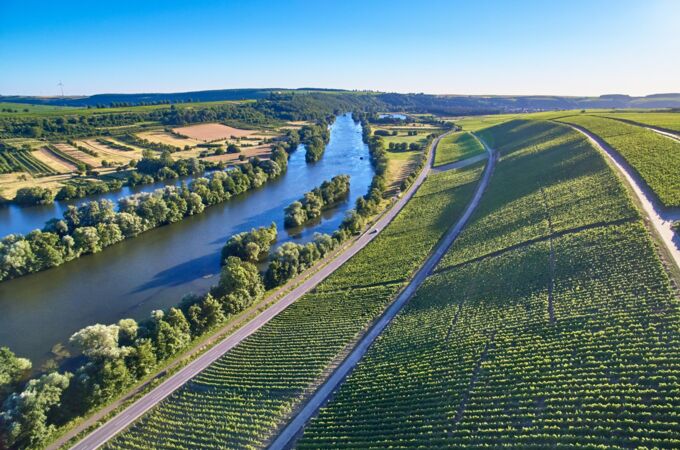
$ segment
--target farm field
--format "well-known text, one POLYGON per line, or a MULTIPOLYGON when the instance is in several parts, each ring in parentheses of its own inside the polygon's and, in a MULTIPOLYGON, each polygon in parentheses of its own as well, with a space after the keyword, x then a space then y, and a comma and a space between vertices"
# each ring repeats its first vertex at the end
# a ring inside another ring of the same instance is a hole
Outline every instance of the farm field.
POLYGON ((63 143, 57 143, 52 146, 69 158, 74 161, 83 163, 89 165, 93 167, 97 167, 101 165, 101 162, 95 157, 81 151, 69 144, 63 143))
POLYGON ((136 149, 130 146, 126 146, 132 150, 125 151, 112 147, 108 142, 116 143, 110 139, 87 139, 80 141, 76 141, 76 143, 97 153, 99 157, 103 160, 125 164, 129 163, 133 159, 138 160, 142 158, 142 151, 136 149))
POLYGON ((444 232, 460 215, 470 199, 483 168, 482 164, 462 170, 437 174, 427 179, 413 198, 393 221, 378 237, 309 294, 299 300, 144 417, 136 424, 108 444, 107 448, 145 448, 149 441, 165 447, 235 448, 250 448, 264 445, 291 411, 316 384, 332 363, 373 319, 377 317, 411 273, 416 270, 444 232))
POLYGON ((221 124, 215 123, 209 123, 205 124, 201 124, 188 126, 184 127, 174 128, 173 131, 178 134, 183 135, 189 138, 205 142, 230 139, 231 138, 236 138, 247 137, 257 133, 257 130, 247 130, 235 128, 221 124))
POLYGON ((203 142, 199 140, 190 138, 181 138, 163 130, 155 130, 151 131, 145 131, 136 134, 140 138, 145 139, 151 142, 173 146, 178 150, 183 150, 185 146, 194 147, 203 142))
POLYGON ((540 448, 676 448, 680 382, 673 374, 680 370, 677 298, 647 232, 621 184, 601 156, 579 134, 563 126, 544 122, 515 121, 486 129, 482 134, 502 148, 502 156, 476 214, 435 272, 371 348, 328 405, 308 425, 296 448, 540 448), (493 245, 478 245, 488 239, 493 245))
POLYGON ((247 158, 256 157, 263 159, 269 159, 271 155, 272 146, 264 144, 266 145, 261 145, 241 148, 241 153, 233 154, 225 153, 221 155, 216 155, 208 156, 201 158, 207 161, 220 162, 224 162, 230 164, 237 164, 241 161, 239 158, 241 154, 247 158))
POLYGON ((627 124, 617 120, 599 117, 582 115, 561 118, 560 121, 583 127, 598 136, 620 154, 633 167, 666 207, 675 207, 680 206, 680 143, 639 126, 627 124))
POLYGON ((77 170, 77 165, 74 163, 59 156, 53 152, 47 147, 42 147, 33 153, 36 158, 43 163, 51 168, 58 173, 69 173, 77 170))
POLYGON ((459 132, 441 139, 435 154, 434 166, 438 166, 452 163, 469 158, 476 155, 484 153, 484 148, 469 132, 459 132))

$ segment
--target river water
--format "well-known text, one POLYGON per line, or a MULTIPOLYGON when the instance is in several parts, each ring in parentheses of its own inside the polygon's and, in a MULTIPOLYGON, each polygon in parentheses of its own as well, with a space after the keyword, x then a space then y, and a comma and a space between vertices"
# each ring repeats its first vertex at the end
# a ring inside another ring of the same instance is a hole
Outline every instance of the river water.
MULTIPOLYGON (((181 222, 156 229, 108 248, 97 254, 84 256, 53 269, 0 283, 0 346, 8 346, 19 356, 31 358, 35 368, 51 357, 51 348, 56 342, 66 345, 70 335, 83 327, 96 323, 113 323, 124 317, 146 318, 152 310, 166 308, 176 304, 189 292, 204 292, 217 281, 221 248, 228 238, 236 233, 275 222, 279 230, 278 244, 291 240, 302 242, 311 238, 315 232, 330 233, 336 229, 347 211, 353 207, 356 199, 367 192, 374 173, 370 162, 368 148, 362 141, 361 126, 353 121, 349 113, 338 117, 332 126, 330 141, 321 160, 313 164, 306 164, 302 148, 290 155, 288 170, 281 178, 253 191, 206 209, 202 214, 186 218, 181 222), (339 174, 350 174, 350 194, 347 201, 326 212, 320 221, 304 229, 289 233, 283 228, 283 208, 323 181, 339 174)), ((15 224, 20 222, 14 210, 15 224)))

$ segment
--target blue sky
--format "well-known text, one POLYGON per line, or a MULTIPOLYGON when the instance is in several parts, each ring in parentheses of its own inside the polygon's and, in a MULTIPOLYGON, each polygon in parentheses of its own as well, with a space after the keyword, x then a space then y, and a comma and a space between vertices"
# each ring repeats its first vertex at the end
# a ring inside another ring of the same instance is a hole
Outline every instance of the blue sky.
POLYGON ((616 93, 641 95, 658 92, 680 92, 680 0, 466 1, 383 0, 235 1, 62 1, 0 0, 0 94, 58 95, 57 83, 62 80, 67 95, 113 92, 162 92, 249 87, 327 87, 389 91, 464 94, 526 94, 593 95, 616 93))

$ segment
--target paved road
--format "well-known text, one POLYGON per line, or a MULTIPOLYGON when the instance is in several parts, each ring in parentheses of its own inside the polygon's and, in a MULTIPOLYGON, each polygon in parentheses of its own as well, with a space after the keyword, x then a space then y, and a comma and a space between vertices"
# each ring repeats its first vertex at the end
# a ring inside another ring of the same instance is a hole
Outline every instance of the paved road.
POLYGON ((459 161, 452 163, 447 164, 434 167, 430 170, 434 173, 437 173, 465 167, 480 161, 487 159, 488 155, 484 153, 459 161))
POLYGON ((407 286, 385 312, 364 336, 353 350, 331 375, 325 383, 321 385, 305 405, 277 436, 269 447, 270 450, 281 450, 287 448, 292 441, 303 429, 305 425, 316 413, 363 357, 370 346, 408 301, 436 266, 462 230, 477 206, 488 183, 498 157, 484 142, 480 141, 488 153, 489 161, 482 178, 470 203, 462 216, 455 225, 447 233, 407 286))
POLYGON ((680 236, 671 229, 673 221, 680 220, 680 208, 665 208, 658 201, 652 191, 636 172, 618 152, 613 149, 598 136, 579 126, 567 124, 586 136, 596 148, 600 149, 612 162, 632 189, 639 200, 646 215, 667 248, 677 267, 680 268, 680 236))
POLYGON ((187 382, 264 325, 298 299, 317 285, 364 247, 395 217, 413 195, 429 173, 436 147, 440 139, 450 133, 446 133, 433 141, 425 166, 408 191, 368 230, 355 241, 350 247, 313 275, 251 321, 233 333, 176 373, 73 446, 72 450, 92 450, 101 446, 187 382), (371 233, 376 229, 378 233, 371 233))

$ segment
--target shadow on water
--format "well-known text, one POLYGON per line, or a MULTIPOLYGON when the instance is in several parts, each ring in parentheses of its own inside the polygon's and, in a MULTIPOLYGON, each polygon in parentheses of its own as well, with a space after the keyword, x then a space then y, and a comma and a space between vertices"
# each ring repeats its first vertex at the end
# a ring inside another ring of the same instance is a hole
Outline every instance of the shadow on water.
POLYGON ((152 310, 167 308, 178 303, 186 293, 203 293, 218 280, 221 247, 232 234, 275 223, 279 231, 278 245, 288 241, 304 242, 311 239, 315 232, 332 233, 343 219, 347 210, 352 208, 358 197, 366 193, 374 173, 368 155, 368 149, 362 141, 360 125, 354 123, 349 115, 338 116, 332 128, 330 141, 321 160, 313 165, 304 162, 304 149, 291 153, 287 172, 279 179, 251 192, 206 209, 203 213, 124 241, 93 255, 88 255, 47 271, 0 283, 0 346, 8 346, 19 355, 30 358, 37 369, 50 355, 53 344, 68 342, 69 335, 83 327, 96 323, 114 323, 123 317, 146 318, 152 310), (285 207, 322 182, 340 174, 348 174, 351 178, 349 199, 325 212, 319 221, 299 230, 285 230, 283 220, 285 207))

